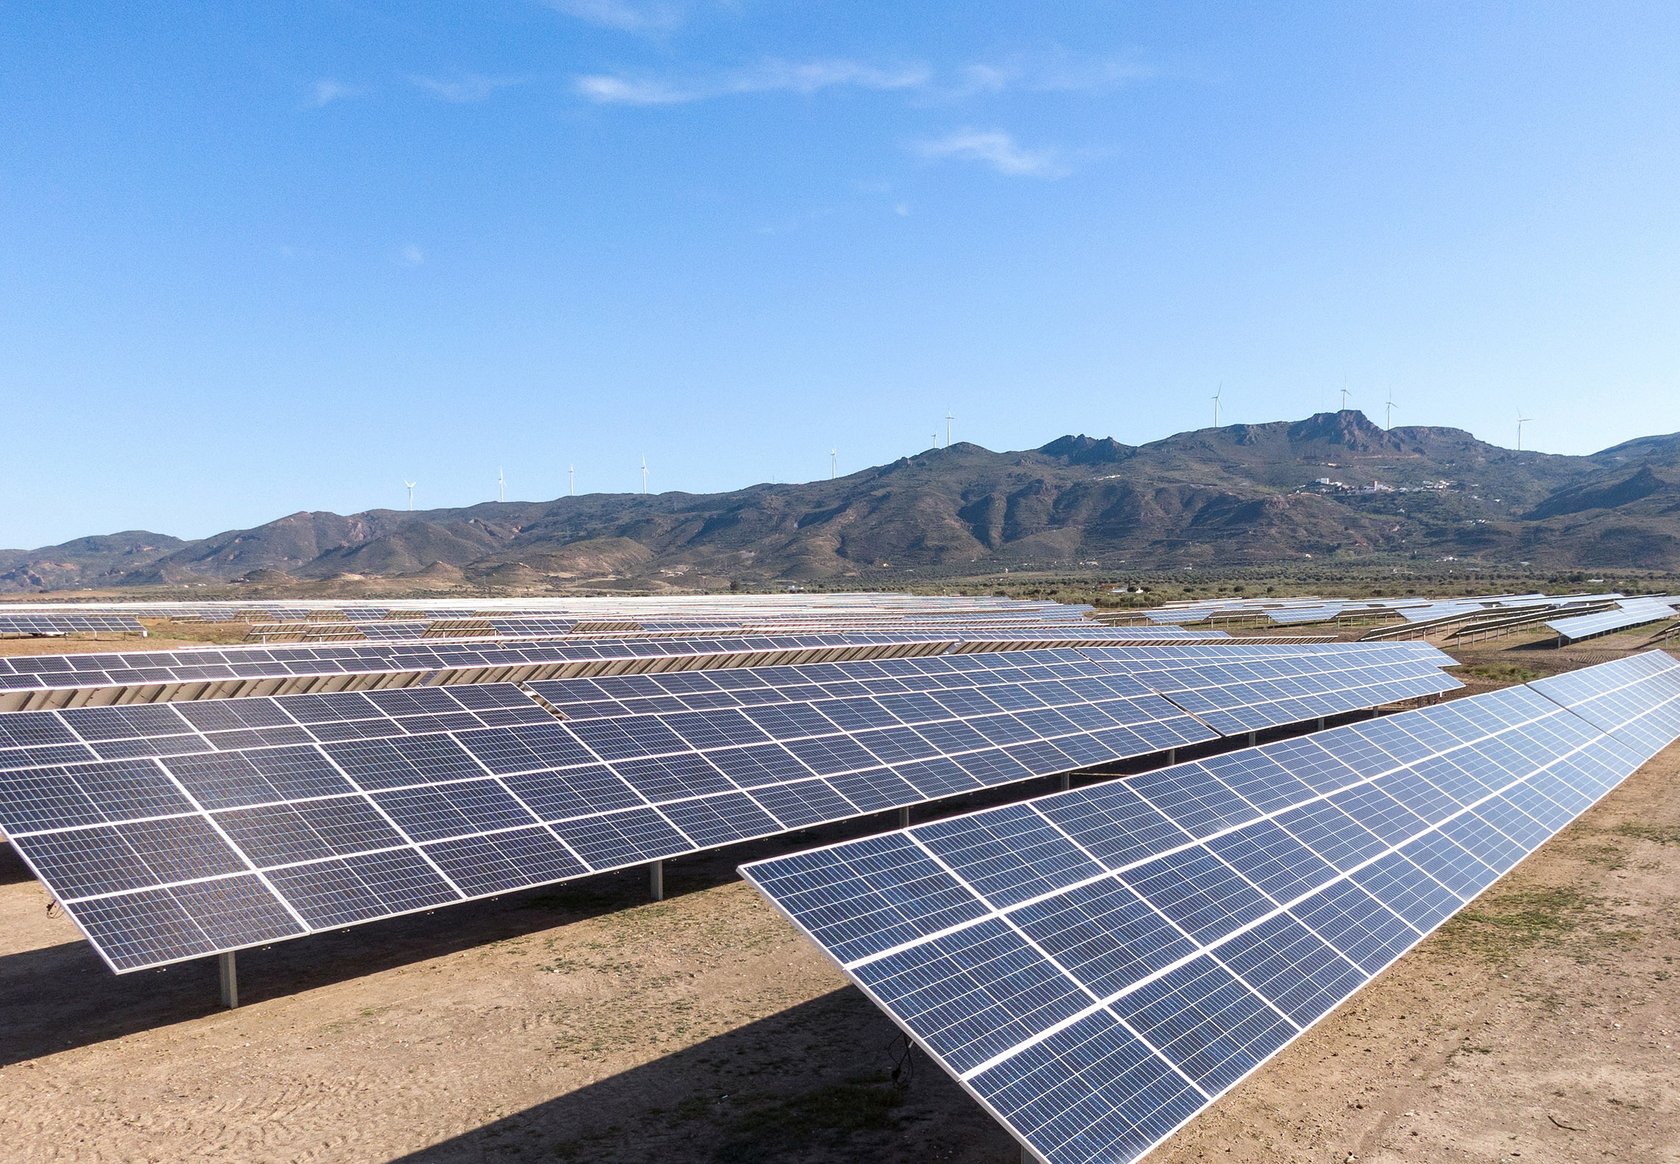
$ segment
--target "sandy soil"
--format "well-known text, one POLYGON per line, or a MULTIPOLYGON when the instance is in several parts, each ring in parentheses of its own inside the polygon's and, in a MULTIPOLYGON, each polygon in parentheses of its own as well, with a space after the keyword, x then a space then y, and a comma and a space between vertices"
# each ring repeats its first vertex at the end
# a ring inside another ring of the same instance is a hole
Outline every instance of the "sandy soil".
MULTIPOLYGON (((242 1008, 219 1009, 212 963, 113 977, 4 846, 0 858, 0 1161, 533 1161, 684 1162, 1017 1161, 1014 1145, 932 1062, 906 1053, 891 1024, 732 874, 736 862, 872 830, 853 824, 670 864, 665 903, 646 903, 644 876, 629 872, 241 954, 242 1008)), ((1680 1161, 1680 758, 1680 746, 1653 761, 1450 924, 1163 1147, 1153 1161, 1574 1161, 1603 1158, 1680 1161)), ((1538 666, 1526 652, 1499 652, 1498 663, 1538 666)))

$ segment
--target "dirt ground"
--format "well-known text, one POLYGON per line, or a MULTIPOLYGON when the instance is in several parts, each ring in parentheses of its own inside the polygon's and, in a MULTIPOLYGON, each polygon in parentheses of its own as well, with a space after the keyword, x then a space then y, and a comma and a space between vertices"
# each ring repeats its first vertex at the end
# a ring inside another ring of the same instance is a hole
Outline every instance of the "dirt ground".
MULTIPOLYGON (((1011 1162, 1020 1159, 1013 1142, 928 1059, 906 1052, 892 1025, 732 873, 738 862, 881 828, 879 818, 669 864, 666 902, 647 903, 644 875, 627 872, 240 954, 242 1007, 219 1009, 213 963, 113 977, 10 852, 0 850, 0 1161, 499 1161, 708 1162, 1011 1162)), ((1162 1147, 1151 1163, 1202 1161, 1680 1161, 1680 746, 1658 757, 1433 937, 1162 1147)), ((1566 652, 1463 652, 1493 682, 1505 666, 1548 671, 1589 661, 1566 652)))

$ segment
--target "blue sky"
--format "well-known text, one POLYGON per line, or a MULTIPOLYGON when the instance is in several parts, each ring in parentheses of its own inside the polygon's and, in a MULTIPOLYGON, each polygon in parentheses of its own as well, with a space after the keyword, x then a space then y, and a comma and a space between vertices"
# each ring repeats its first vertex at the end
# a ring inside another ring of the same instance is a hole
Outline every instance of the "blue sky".
POLYGON ((515 500, 560 496, 573 463, 580 491, 634 491, 646 455, 654 488, 701 491, 826 476, 833 447, 843 472, 925 449, 950 409, 958 438, 1005 450, 1080 431, 1138 443, 1211 422, 1210 396, 1222 382, 1225 421, 1295 418, 1336 406, 1343 384, 1375 419, 1392 391, 1396 422, 1454 425, 1509 445, 1523 409, 1532 446, 1577 454, 1680 424, 1680 7, 1670 3, 1082 4, 593 0, 105 6, 44 1, 0 11, 0 408, 14 428, 0 464, 0 545, 25 546, 134 527, 196 537, 306 509, 401 507, 408 476, 423 507, 493 500, 498 466, 515 500))

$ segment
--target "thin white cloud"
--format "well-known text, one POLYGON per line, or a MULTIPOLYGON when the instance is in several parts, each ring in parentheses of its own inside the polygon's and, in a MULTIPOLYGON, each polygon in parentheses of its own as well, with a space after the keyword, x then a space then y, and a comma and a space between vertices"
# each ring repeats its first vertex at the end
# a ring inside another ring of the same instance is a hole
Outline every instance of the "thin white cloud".
POLYGON ((968 161, 985 165, 1002 175, 1014 177, 1061 178, 1071 172, 1060 152, 1053 149, 1030 150, 1019 145, 1009 133, 999 130, 981 130, 969 128, 958 130, 941 138, 922 140, 913 145, 913 151, 925 159, 968 161))
POLYGON ((461 104, 477 103, 487 100, 499 90, 524 84, 526 79, 515 77, 494 77, 475 74, 465 74, 457 78, 446 79, 423 76, 415 76, 410 79, 415 86, 446 102, 461 104))
POLYGON ((1054 52, 1029 56, 1018 56, 999 61, 974 63, 960 70, 960 81, 953 95, 960 96, 1011 91, 1099 94, 1163 76, 1158 67, 1127 56, 1091 57, 1059 50, 1054 52))
POLYGON ((400 248, 397 256, 398 260, 402 265, 410 267, 417 267, 423 264, 426 259, 425 252, 417 244, 407 243, 400 248))
POLYGON ((349 84, 328 78, 323 78, 315 81, 310 88, 306 103, 309 108, 321 108, 339 101, 365 96, 370 91, 364 87, 349 84))
POLYGON ((814 94, 823 90, 847 88, 875 91, 915 90, 927 86, 932 79, 928 69, 919 65, 881 67, 851 60, 835 59, 800 62, 772 59, 755 66, 710 77, 681 82, 603 74, 578 76, 573 83, 578 94, 595 103, 649 106, 681 104, 732 96, 772 93, 814 94))
POLYGON ((701 99, 700 94, 670 86, 662 82, 650 80, 634 80, 607 75, 575 77, 574 87, 580 95, 596 103, 648 106, 679 104, 701 99))
POLYGON ((672 32, 686 21, 686 13, 682 5, 658 0, 651 2, 632 2, 628 0, 546 0, 549 6, 557 11, 600 27, 641 35, 672 32))

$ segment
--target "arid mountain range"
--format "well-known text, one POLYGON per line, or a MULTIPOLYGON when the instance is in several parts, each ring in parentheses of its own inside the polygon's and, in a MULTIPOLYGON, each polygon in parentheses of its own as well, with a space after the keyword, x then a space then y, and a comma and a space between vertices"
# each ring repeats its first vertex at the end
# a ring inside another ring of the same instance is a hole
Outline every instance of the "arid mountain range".
POLYGON ((1542 568, 1680 569, 1680 434, 1642 438, 1584 457, 1512 451, 1447 427, 1377 427, 1356 410, 1302 420, 1204 429, 1140 446, 1070 435, 1028 451, 994 452, 963 442, 829 481, 756 485, 724 494, 601 494, 428 511, 299 512, 260 526, 191 541, 145 532, 116 533, 34 550, 0 550, 0 591, 373 578, 415 585, 701 587, 786 580, 835 584, 1079 565, 1145 570, 1326 560, 1377 563, 1453 559, 1542 568))

